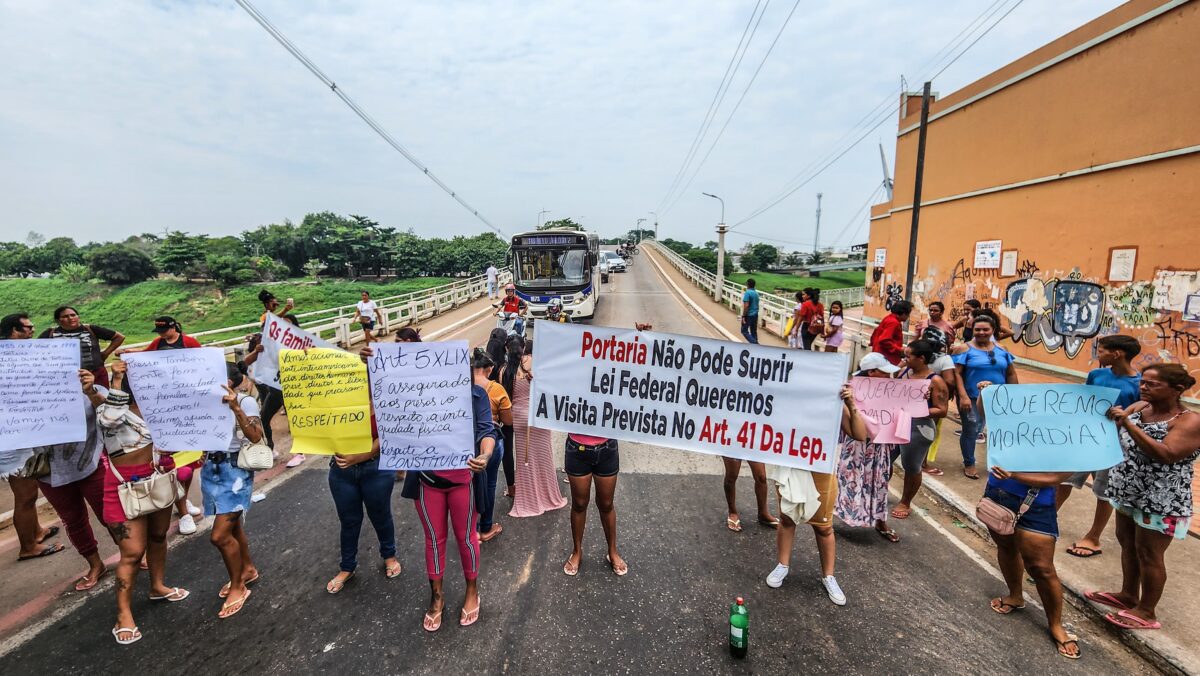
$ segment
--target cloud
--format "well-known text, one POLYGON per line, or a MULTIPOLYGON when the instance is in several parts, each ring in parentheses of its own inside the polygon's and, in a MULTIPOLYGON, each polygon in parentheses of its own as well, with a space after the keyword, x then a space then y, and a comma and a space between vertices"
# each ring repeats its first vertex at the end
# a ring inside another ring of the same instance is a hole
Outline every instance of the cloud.
MULTIPOLYGON (((0 178, 7 208, 2 227, 9 238, 30 230, 88 241, 169 228, 223 235, 319 210, 366 214, 386 224, 425 233, 476 233, 485 228, 376 136, 239 8, 231 2, 32 3, 0 1, 0 39, 7 67, 0 85, 0 178)), ((348 94, 476 208, 509 233, 531 227, 542 207, 608 234, 624 232, 662 202, 754 5, 742 1, 565 3, 559 2, 291 2, 260 0, 256 5, 348 94)), ((898 87, 901 73, 917 83, 923 63, 990 4, 979 0, 948 5, 928 0, 898 5, 856 1, 802 5, 707 163, 675 206, 661 217, 662 236, 702 241, 718 214, 700 190, 722 194, 732 223, 772 196, 806 164, 825 153, 864 113, 898 87)), ((850 218, 881 179, 874 135, 814 183, 743 229, 762 236, 810 242, 816 191, 825 193, 822 231, 847 243, 865 238, 865 218, 850 218)), ((1022 6, 934 83, 947 94, 1119 4, 1072 1, 1022 6)), ((778 0, 770 6, 726 99, 726 110, 735 102, 792 4, 778 0)), ((894 119, 876 132, 890 157, 894 143, 894 119)))

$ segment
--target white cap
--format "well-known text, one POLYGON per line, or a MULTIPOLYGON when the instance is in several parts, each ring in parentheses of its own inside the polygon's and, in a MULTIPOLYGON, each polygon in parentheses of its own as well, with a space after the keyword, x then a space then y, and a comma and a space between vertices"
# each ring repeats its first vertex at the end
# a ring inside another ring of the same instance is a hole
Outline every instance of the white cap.
POLYGON ((859 371, 879 370, 889 374, 893 374, 899 371, 900 368, 888 361, 886 357, 875 351, 864 356, 859 363, 859 371))

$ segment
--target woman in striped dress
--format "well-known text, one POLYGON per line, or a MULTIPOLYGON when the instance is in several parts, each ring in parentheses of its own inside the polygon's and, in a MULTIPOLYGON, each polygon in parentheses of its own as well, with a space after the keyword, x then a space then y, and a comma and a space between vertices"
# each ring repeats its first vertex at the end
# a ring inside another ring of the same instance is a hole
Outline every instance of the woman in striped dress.
MULTIPOLYGON (((567 503, 561 492, 556 473, 553 457, 551 431, 529 426, 530 382, 533 378, 532 367, 532 341, 527 341, 520 362, 511 373, 512 378, 511 393, 514 431, 512 452, 516 468, 516 486, 515 497, 509 517, 531 517, 564 507, 567 503)), ((510 374, 506 373, 503 379, 507 383, 510 374)))

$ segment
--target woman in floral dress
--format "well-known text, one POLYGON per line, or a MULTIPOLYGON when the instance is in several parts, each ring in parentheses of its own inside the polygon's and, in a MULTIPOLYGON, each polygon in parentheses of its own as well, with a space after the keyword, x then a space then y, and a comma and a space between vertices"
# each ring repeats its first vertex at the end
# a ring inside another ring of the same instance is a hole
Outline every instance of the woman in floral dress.
MULTIPOLYGON (((839 438, 842 449, 837 469, 838 493, 834 511, 836 516, 849 526, 864 527, 873 525, 880 535, 891 542, 898 542, 899 536, 888 525, 888 484, 891 472, 893 445, 857 440, 843 432, 839 438)), ((860 362, 858 372, 854 375, 878 378, 889 378, 900 369, 878 353, 868 353, 860 362)), ((877 422, 864 415, 871 438, 877 434, 877 422)))

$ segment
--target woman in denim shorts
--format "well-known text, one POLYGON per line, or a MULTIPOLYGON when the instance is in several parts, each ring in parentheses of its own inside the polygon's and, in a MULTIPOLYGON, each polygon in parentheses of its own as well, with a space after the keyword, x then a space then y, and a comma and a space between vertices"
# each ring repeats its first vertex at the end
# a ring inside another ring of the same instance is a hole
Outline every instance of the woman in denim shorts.
POLYGON ((593 482, 596 490, 596 504, 608 546, 606 560, 616 575, 621 576, 628 574, 628 566, 617 550, 616 515, 613 501, 619 468, 619 456, 617 440, 570 433, 566 441, 564 453, 564 470, 568 474, 572 500, 571 523, 573 550, 563 569, 568 576, 574 576, 578 574, 582 556, 582 541, 593 482))

